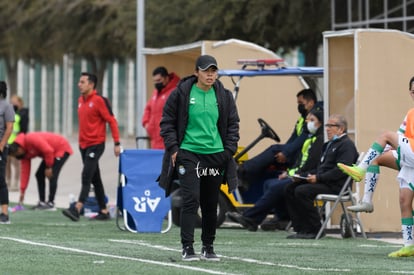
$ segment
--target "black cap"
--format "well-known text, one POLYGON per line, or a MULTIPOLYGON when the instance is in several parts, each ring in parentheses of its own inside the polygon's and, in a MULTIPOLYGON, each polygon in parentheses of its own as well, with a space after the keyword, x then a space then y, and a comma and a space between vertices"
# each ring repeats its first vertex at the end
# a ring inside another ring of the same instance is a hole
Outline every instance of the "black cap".
POLYGON ((215 58, 209 55, 203 55, 199 57, 196 62, 196 69, 198 69, 202 71, 204 71, 208 69, 212 66, 216 67, 217 70, 218 68, 217 62, 215 58))

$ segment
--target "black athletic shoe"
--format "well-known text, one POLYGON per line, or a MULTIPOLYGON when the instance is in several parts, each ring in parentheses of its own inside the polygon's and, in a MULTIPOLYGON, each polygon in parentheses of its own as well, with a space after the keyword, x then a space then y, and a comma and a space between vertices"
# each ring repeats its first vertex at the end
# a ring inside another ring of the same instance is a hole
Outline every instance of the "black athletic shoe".
POLYGON ((97 215, 90 219, 92 220, 96 220, 103 221, 110 220, 110 216, 109 212, 107 213, 99 212, 97 215))
POLYGON ((199 261, 200 259, 195 253, 193 247, 191 246, 185 246, 187 247, 183 248, 182 255, 182 260, 185 261, 199 261))
POLYGON ((286 228, 289 223, 289 221, 284 220, 280 220, 277 218, 272 218, 272 219, 264 221, 260 226, 260 228, 264 231, 269 231, 282 230, 286 230, 286 228))
POLYGON ((67 217, 71 219, 73 221, 79 221, 80 215, 76 208, 72 206, 67 209, 62 210, 62 214, 67 217))
POLYGON ((255 221, 249 218, 245 217, 239 213, 237 212, 227 212, 226 215, 231 221, 241 224, 244 228, 246 228, 250 231, 257 231, 258 227, 258 226, 255 221))
POLYGON ((10 224, 9 216, 3 213, 1 213, 0 216, 0 224, 10 224))
POLYGON ((55 206, 53 202, 46 202, 48 203, 43 202, 39 202, 36 206, 31 209, 37 210, 41 210, 56 211, 57 209, 56 210, 55 206))
POLYGON ((207 246, 203 246, 201 251, 201 255, 200 258, 204 260, 211 261, 220 261, 220 258, 215 254, 213 246, 209 245, 207 246))
POLYGON ((33 210, 44 210, 47 206, 48 205, 44 202, 39 201, 38 204, 30 208, 33 210))

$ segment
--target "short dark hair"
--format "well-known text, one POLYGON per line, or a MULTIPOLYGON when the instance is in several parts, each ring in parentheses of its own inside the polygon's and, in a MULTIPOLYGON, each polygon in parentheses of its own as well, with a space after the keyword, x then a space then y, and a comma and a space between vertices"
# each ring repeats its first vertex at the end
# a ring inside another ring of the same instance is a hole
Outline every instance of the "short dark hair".
POLYGON ((88 77, 88 81, 93 83, 94 84, 93 87, 95 90, 97 83, 98 80, 96 75, 91 73, 86 72, 82 72, 81 75, 82 76, 86 76, 88 77))
POLYGON ((309 112, 311 114, 312 114, 317 117, 320 123, 323 124, 324 122, 324 111, 322 107, 317 105, 313 107, 309 112))
POLYGON ((414 81, 414 77, 412 77, 409 82, 409 90, 411 90, 412 85, 414 81))
POLYGON ((156 68, 153 70, 152 76, 158 75, 159 74, 163 77, 165 77, 169 75, 167 69, 165 67, 161 66, 156 68))
POLYGON ((8 97, 7 96, 7 85, 5 81, 0 81, 0 96, 4 98, 8 97))
POLYGON ((298 92, 296 96, 297 97, 301 96, 305 99, 307 100, 311 100, 315 103, 317 102, 317 98, 315 93, 312 89, 308 88, 310 89, 304 89, 298 92))
POLYGON ((8 146, 8 154, 11 155, 15 155, 19 147, 19 146, 20 145, 15 142, 14 142, 8 146))

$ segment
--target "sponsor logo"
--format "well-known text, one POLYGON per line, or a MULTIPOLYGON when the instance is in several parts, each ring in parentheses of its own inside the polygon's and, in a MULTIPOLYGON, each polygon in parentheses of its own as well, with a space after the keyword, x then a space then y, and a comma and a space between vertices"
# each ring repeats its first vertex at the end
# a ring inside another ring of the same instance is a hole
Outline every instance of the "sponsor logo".
POLYGON ((200 167, 200 163, 198 161, 196 168, 195 168, 198 179, 199 178, 203 176, 215 176, 220 175, 220 173, 219 169, 215 168, 211 168, 205 167, 207 168, 200 167))
POLYGON ((411 240, 413 239, 412 234, 412 225, 407 225, 407 240, 411 240))
POLYGON ((378 152, 372 151, 367 158, 365 162, 366 164, 370 164, 373 159, 377 157, 378 154, 376 153, 378 152))
POLYGON ((376 177, 374 174, 373 176, 369 178, 369 187, 368 191, 370 192, 374 192, 374 190, 376 183, 376 177))
POLYGON ((180 175, 184 175, 186 171, 183 165, 180 165, 178 169, 180 175))
POLYGON ((136 212, 144 213, 148 212, 148 207, 151 212, 155 211, 161 199, 161 197, 159 197, 151 198, 151 191, 149 190, 145 190, 144 192, 144 196, 138 197, 132 197, 133 201, 134 199, 135 204, 134 208, 136 212))

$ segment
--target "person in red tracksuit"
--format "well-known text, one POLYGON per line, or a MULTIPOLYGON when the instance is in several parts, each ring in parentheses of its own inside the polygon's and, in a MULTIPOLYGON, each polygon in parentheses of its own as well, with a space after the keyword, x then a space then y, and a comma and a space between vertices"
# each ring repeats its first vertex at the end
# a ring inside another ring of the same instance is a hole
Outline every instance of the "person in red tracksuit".
POLYGON ((146 130, 150 139, 150 144, 152 149, 164 149, 164 143, 163 139, 160 135, 160 123, 164 106, 168 98, 171 93, 176 87, 180 79, 174 72, 168 73, 167 69, 161 66, 154 69, 152 76, 153 83, 155 88, 151 97, 147 103, 143 114, 142 123, 143 126, 146 130))
POLYGON ((9 147, 9 155, 13 156, 21 160, 20 183, 20 195, 19 204, 23 203, 24 197, 29 181, 31 166, 31 159, 37 157, 43 158, 35 175, 37 180, 39 199, 39 203, 32 209, 47 210, 55 210, 55 205, 54 200, 57 188, 59 174, 65 162, 73 152, 70 144, 65 137, 51 132, 32 132, 27 134, 20 133, 9 147), (45 178, 49 178, 49 194, 48 201, 45 200, 45 178))
POLYGON ((83 163, 81 191, 77 203, 62 211, 62 214, 74 221, 79 221, 80 212, 88 196, 91 182, 94 187, 95 195, 100 211, 93 219, 100 220, 110 220, 109 212, 106 206, 105 197, 105 192, 100 173, 99 160, 105 150, 106 130, 106 124, 108 123, 111 130, 112 136, 114 143, 114 153, 117 158, 121 151, 119 135, 118 124, 113 114, 109 103, 107 99, 97 94, 96 88, 97 78, 93 73, 82 72, 78 84, 81 95, 78 100, 79 138, 79 144, 81 156, 83 163))

